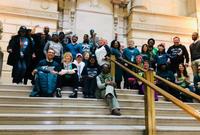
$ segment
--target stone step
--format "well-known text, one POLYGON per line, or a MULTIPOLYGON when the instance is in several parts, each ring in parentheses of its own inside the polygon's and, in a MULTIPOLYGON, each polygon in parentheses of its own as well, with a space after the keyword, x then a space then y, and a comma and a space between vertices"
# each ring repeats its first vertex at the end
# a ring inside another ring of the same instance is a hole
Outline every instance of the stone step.
MULTIPOLYGON (((108 106, 78 106, 60 105, 47 105, 49 106, 43 105, 27 105, 9 104, 0 104, 0 113, 15 114, 25 113, 28 114, 30 113, 35 114, 80 114, 84 115, 87 114, 94 115, 98 114, 109 115, 110 113, 108 106)), ((158 108, 156 110, 156 116, 181 116, 190 117, 188 114, 180 109, 176 109, 158 108)), ((137 115, 144 116, 144 108, 140 107, 135 108, 133 107, 121 107, 121 113, 124 115, 137 115)))
MULTIPOLYGON (((94 99, 82 98, 78 98, 74 99, 65 97, 61 98, 51 97, 52 98, 46 97, 20 97, 4 96, 0 96, 0 103, 3 104, 14 104, 12 103, 19 104, 30 104, 47 105, 67 105, 89 106, 87 105, 94 106, 104 105, 106 104, 103 99, 94 99)), ((120 106, 125 107, 143 107, 144 105, 144 101, 142 100, 131 100, 119 99, 120 106)), ((169 102, 162 101, 158 101, 157 103, 156 101, 156 107, 167 108, 177 108, 176 106, 169 102)), ((200 105, 198 104, 191 104, 194 106, 200 105)))
MULTIPOLYGON (((127 126, 119 125, 121 126, 115 125, 0 125, 0 134, 3 135, 31 135, 35 134, 40 135, 56 135, 54 134, 65 135, 67 134, 72 135, 103 135, 101 134, 108 135, 112 134, 117 135, 144 135, 145 126, 127 126)), ((195 127, 183 126, 185 127, 179 126, 157 126, 157 134, 160 135, 178 135, 176 134, 185 135, 199 135, 200 131, 200 127, 195 127)))
MULTIPOLYGON (((33 105, 31 104, 40 105, 65 105, 84 106, 89 106, 87 105, 94 106, 102 106, 106 105, 106 104, 103 99, 97 99, 79 98, 74 99, 72 98, 65 98, 67 97, 62 98, 58 98, 52 97, 53 98, 45 97, 20 97, 4 96, 0 96, 0 103, 3 104, 14 104, 12 103, 18 104, 29 105, 27 104, 33 105)), ((118 100, 121 107, 143 107, 144 105, 144 101, 142 100, 130 100, 120 99, 118 100)), ((156 101, 156 107, 159 108, 179 108, 170 102, 160 101, 156 101)), ((188 104, 200 110, 200 104, 198 103, 186 103, 188 104)))
MULTIPOLYGON (((65 135, 67 134, 72 135, 103 135, 101 134, 108 135, 112 134, 119 135, 144 135, 145 126, 127 126, 119 125, 121 126, 113 125, 4 125, 6 126, 2 125, 0 127, 0 134, 3 135, 31 135, 35 134, 40 135, 56 135, 54 134, 65 135)), ((200 131, 200 127, 195 127, 183 126, 185 127, 179 126, 174 127, 170 126, 157 126, 157 134, 160 135, 178 135, 176 134, 184 135, 199 135, 200 131)))
POLYGON ((3 135, 112 135, 110 134, 119 135, 124 135, 122 134, 129 135, 143 135, 144 130, 144 126, 136 126, 110 125, 4 125, 0 125, 0 134, 3 135))
POLYGON ((200 133, 200 129, 199 127, 185 126, 179 126, 177 123, 177 126, 157 126, 157 135, 199 135, 200 133))
MULTIPOLYGON (((32 87, 32 85, 28 85, 18 84, 8 83, 0 82, 0 91, 1 89, 5 89, 10 90, 8 89, 13 90, 32 90, 33 85, 32 87)), ((138 92, 138 90, 134 89, 116 89, 116 91, 120 91, 120 93, 133 94, 137 94, 138 92)), ((71 91, 72 89, 72 87, 63 87, 62 90, 65 91, 71 91)))
MULTIPOLYGON (((63 125, 69 125, 73 124, 74 125, 78 124, 99 125, 144 125, 145 120, 144 116, 136 116, 138 115, 132 116, 124 115, 120 116, 104 115, 79 115, 59 114, 9 114, 0 114, 0 125, 28 125, 32 124, 37 125, 37 124, 52 125, 58 124, 63 125)), ((193 118, 187 117, 172 117, 158 116, 157 115, 156 120, 157 125, 162 126, 177 126, 177 124, 180 126, 195 126, 199 127, 200 126, 200 122, 193 118)))
MULTIPOLYGON (((3 96, 15 96, 28 97, 30 94, 31 90, 16 90, 4 89, 0 89, 0 95, 3 96)), ((116 90, 118 99, 123 99, 138 100, 144 100, 144 95, 132 94, 124 94, 126 93, 121 94, 120 92, 121 92, 120 90, 116 90)), ((68 97, 72 92, 70 91, 62 91, 62 97, 68 97)), ((83 96, 82 92, 78 92, 78 97, 83 97, 83 96)), ((159 95, 159 100, 165 101, 163 100, 165 100, 164 97, 160 96, 159 95)))

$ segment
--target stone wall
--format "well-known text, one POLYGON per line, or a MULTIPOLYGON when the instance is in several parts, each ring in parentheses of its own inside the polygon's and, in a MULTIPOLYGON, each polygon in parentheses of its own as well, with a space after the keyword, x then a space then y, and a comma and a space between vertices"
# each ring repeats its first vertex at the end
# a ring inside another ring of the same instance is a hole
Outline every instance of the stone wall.
POLYGON ((188 46, 191 42, 192 42, 191 37, 192 32, 197 31, 198 31, 197 21, 198 19, 194 15, 194 8, 197 8, 195 7, 191 7, 189 8, 188 4, 191 6, 195 6, 194 3, 190 3, 186 0, 169 0, 165 1, 161 0, 134 0, 132 9, 131 10, 128 20, 128 37, 131 38, 135 39, 137 45, 140 46, 146 42, 148 38, 155 38, 157 42, 155 43, 158 44, 161 42, 165 42, 166 43, 166 47, 169 47, 172 43, 172 38, 175 36, 180 36, 181 40, 182 43, 188 46))
POLYGON ((6 64, 8 53, 6 52, 6 48, 7 46, 11 36, 16 34, 18 30, 21 25, 25 25, 26 27, 31 28, 36 25, 40 26, 37 30, 36 32, 42 32, 43 27, 45 26, 49 26, 50 28, 50 32, 54 32, 57 28, 58 16, 57 6, 58 8, 57 0, 6 0, 1 0, 0 5, 0 21, 2 22, 3 26, 3 30, 2 39, 0 42, 0 46, 2 49, 4 53, 4 61, 3 70, 6 71, 10 71, 11 67, 7 65, 6 64))
POLYGON ((200 14, 199 8, 200 4, 200 0, 129 0, 128 6, 126 7, 128 0, 126 0, 123 4, 121 0, 8 0, 1 0, 0 7, 0 21, 2 22, 4 31, 2 35, 2 39, 0 42, 0 46, 5 53, 4 56, 4 70, 9 72, 11 68, 5 64, 7 57, 6 48, 9 40, 12 35, 16 34, 18 29, 22 24, 30 28, 38 24, 41 26, 36 30, 41 33, 43 26, 49 26, 52 33, 58 28, 65 31, 71 30, 80 37, 79 40, 81 42, 84 33, 88 33, 91 28, 95 29, 98 35, 98 36, 107 38, 110 42, 114 37, 115 32, 119 33, 119 40, 126 46, 127 37, 135 40, 137 46, 139 47, 146 42, 148 38, 156 38, 156 45, 161 42, 165 42, 168 48, 172 43, 172 38, 175 36, 180 36, 182 43, 188 47, 191 42, 191 33, 194 31, 199 31, 200 21, 199 22, 200 14), (59 1, 61 4, 57 5, 59 1))

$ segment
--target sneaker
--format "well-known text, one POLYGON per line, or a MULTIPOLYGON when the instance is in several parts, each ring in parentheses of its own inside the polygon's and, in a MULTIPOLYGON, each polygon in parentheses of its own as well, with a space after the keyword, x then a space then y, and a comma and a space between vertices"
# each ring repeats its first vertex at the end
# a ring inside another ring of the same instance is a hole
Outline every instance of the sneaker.
POLYGON ((73 93, 69 95, 69 98, 77 98, 78 89, 74 89, 73 93))
POLYGON ((56 97, 61 98, 62 96, 61 92, 61 88, 57 88, 56 91, 56 97))

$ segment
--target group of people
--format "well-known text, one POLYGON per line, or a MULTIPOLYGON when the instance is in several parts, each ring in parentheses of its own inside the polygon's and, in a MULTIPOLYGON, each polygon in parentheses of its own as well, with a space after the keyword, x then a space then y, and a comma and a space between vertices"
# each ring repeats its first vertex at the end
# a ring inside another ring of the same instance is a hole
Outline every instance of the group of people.
POLYGON ((85 98, 105 98, 110 107, 111 114, 116 115, 121 115, 119 108, 119 104, 116 97, 115 89, 116 83, 114 82, 110 73, 110 65, 108 60, 111 52, 106 40, 102 38, 97 38, 94 30, 90 30, 90 38, 88 34, 84 35, 82 43, 77 43, 78 39, 76 35, 71 36, 70 34, 68 35, 62 32, 58 33, 49 34, 49 27, 44 27, 43 33, 35 33, 35 28, 31 29, 27 29, 24 25, 19 28, 18 34, 13 36, 12 37, 7 48, 9 54, 7 64, 13 66, 12 74, 13 82, 18 84, 21 83, 27 84, 27 82, 30 78, 32 84, 34 85, 32 91, 30 95, 32 97, 36 97, 40 96, 45 97, 62 97, 61 91, 64 86, 69 86, 73 87, 73 92, 68 96, 71 98, 77 98, 78 88, 81 87, 83 88, 83 94, 85 98))
MULTIPOLYGON (((152 37, 146 42, 148 43, 142 45, 141 51, 135 46, 133 40, 129 40, 128 43, 127 48, 122 49, 119 40, 118 42, 117 34, 109 47, 107 40, 97 37, 94 30, 90 30, 90 36, 87 34, 84 35, 82 43, 78 43, 78 36, 64 33, 64 32, 49 34, 49 27, 44 27, 43 33, 35 33, 36 26, 32 29, 27 29, 24 25, 19 28, 18 34, 13 36, 12 37, 7 48, 9 55, 7 63, 13 67, 12 73, 13 83, 22 83, 26 84, 29 79, 34 86, 30 96, 33 97, 39 96, 48 97, 54 97, 52 96, 62 97, 61 91, 64 86, 69 86, 73 87, 73 91, 69 97, 72 98, 77 98, 78 87, 83 87, 83 96, 86 98, 105 98, 110 107, 111 114, 116 115, 121 115, 119 108, 119 104, 117 100, 117 96, 114 88, 121 88, 121 83, 124 79, 124 88, 139 88, 139 94, 144 94, 144 84, 128 73, 122 70, 119 66, 115 66, 115 79, 114 81, 110 73, 110 62, 109 60, 111 55, 115 56, 117 61, 142 76, 144 76, 143 72, 132 67, 121 59, 122 58, 130 62, 134 63, 143 68, 148 70, 150 68, 154 69, 155 73, 162 77, 183 87, 200 94, 200 42, 198 39, 198 33, 193 33, 192 38, 195 42, 190 45, 190 50, 194 75, 194 82, 195 90, 190 84, 189 77, 186 68, 189 62, 189 55, 185 46, 180 43, 180 37, 174 37, 173 39, 174 45, 170 46, 166 52, 165 50, 165 46, 164 42, 155 47, 155 41, 152 37)), ((168 92, 180 99, 187 102, 192 102, 191 98, 170 88, 161 82, 156 80, 157 85, 164 89, 168 92)), ((158 100, 157 94, 155 94, 156 100, 158 100)))
MULTIPOLYGON (((154 70, 156 74, 190 91, 200 95, 200 78, 199 80, 200 74, 200 40, 198 40, 199 36, 197 32, 192 33, 192 39, 194 42, 189 46, 190 50, 192 67, 194 76, 193 80, 194 84, 189 80, 192 80, 188 74, 187 69, 189 61, 189 54, 185 46, 180 43, 180 37, 173 37, 173 45, 169 47, 167 51, 165 49, 165 43, 161 43, 154 47, 156 41, 152 38, 149 39, 146 44, 143 44, 140 51, 135 47, 133 45, 133 41, 128 41, 128 47, 121 53, 123 58, 145 69, 149 69, 150 68, 154 70)), ((155 80, 156 85, 167 91, 169 93, 185 102, 193 102, 192 98, 174 89, 167 85, 163 82, 159 80, 155 80)), ((139 94, 144 94, 144 87, 143 83, 138 80, 133 76, 129 74, 125 73, 124 76, 125 84, 123 85, 127 88, 135 88, 139 89, 139 94)), ((145 75, 140 70, 132 68, 127 63, 123 64, 137 73, 142 76, 145 75)), ((159 100, 157 94, 155 94, 155 100, 159 100)))

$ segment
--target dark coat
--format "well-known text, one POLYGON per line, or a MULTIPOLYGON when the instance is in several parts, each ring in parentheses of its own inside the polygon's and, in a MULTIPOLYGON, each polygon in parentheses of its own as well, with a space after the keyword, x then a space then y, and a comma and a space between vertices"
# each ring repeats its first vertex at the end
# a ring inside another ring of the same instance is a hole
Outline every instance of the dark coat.
POLYGON ((200 81, 200 75, 198 74, 194 76, 194 81, 193 79, 195 89, 195 93, 199 95, 200 95, 200 87, 199 89, 198 84, 200 81))
MULTIPOLYGON (((118 83, 119 80, 119 82, 123 80, 122 79, 123 72, 122 68, 117 65, 115 65, 115 79, 118 83)), ((122 63, 124 63, 118 58, 122 58, 122 54, 119 49, 111 48, 111 54, 113 54, 116 58, 117 62, 122 63)))
MULTIPOLYGON (((20 36, 18 35, 14 36, 13 36, 9 42, 7 49, 8 51, 8 49, 12 49, 12 51, 13 52, 9 53, 7 61, 7 64, 12 66, 16 64, 17 64, 18 60, 19 62, 20 56, 20 36)), ((27 37, 29 41, 29 44, 26 49, 24 53, 24 60, 25 60, 27 65, 29 65, 32 55, 33 51, 33 48, 31 38, 27 37)))
POLYGON ((31 93, 30 96, 37 96, 48 97, 52 97, 56 89, 57 85, 57 78, 58 76, 54 74, 51 74, 50 71, 52 69, 56 71, 60 71, 61 70, 61 66, 56 62, 55 61, 51 62, 46 61, 45 59, 40 61, 37 67, 37 72, 36 77, 35 84, 31 93))
POLYGON ((199 40, 196 42, 191 44, 190 47, 191 61, 193 61, 199 59, 200 59, 200 40, 199 40))
POLYGON ((46 46, 47 41, 50 41, 51 40, 51 36, 49 35, 42 36, 42 33, 35 33, 37 34, 33 34, 32 36, 35 42, 35 47, 34 52, 36 56, 36 63, 38 64, 40 60, 41 60, 45 59, 45 55, 43 51, 44 49, 45 44, 46 46))

